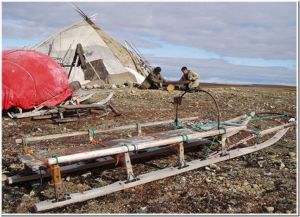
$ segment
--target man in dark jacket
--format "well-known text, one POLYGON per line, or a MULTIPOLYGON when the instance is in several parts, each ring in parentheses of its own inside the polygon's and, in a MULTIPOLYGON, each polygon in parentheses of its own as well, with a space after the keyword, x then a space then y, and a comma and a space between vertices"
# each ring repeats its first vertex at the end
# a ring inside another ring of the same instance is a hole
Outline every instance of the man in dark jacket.
POLYGON ((140 88, 143 89, 159 89, 164 85, 162 84, 168 82, 161 76, 160 71, 161 73, 161 68, 159 67, 155 67, 157 68, 154 68, 153 72, 149 73, 149 74, 141 85, 140 88))

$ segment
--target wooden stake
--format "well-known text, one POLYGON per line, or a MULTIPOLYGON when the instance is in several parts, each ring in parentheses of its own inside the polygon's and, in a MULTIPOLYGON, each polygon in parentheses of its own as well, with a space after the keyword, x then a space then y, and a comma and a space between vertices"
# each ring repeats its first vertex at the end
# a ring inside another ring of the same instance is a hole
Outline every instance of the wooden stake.
POLYGON ((183 168, 187 166, 185 161, 184 154, 184 143, 179 143, 178 148, 178 167, 179 169, 183 168))
POLYGON ((65 189, 62 181, 61 176, 60 166, 56 164, 51 166, 50 167, 50 172, 52 179, 52 183, 54 187, 55 195, 56 200, 59 200, 64 198, 65 194, 65 189))
POLYGON ((124 153, 124 162, 127 175, 127 181, 130 182, 134 181, 136 180, 136 176, 135 178, 132 168, 132 166, 130 158, 128 151, 127 153, 124 153))

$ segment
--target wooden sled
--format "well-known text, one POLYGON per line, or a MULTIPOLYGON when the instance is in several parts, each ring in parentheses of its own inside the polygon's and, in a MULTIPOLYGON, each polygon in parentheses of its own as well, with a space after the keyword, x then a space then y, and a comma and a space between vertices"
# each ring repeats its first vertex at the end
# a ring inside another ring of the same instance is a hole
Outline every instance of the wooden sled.
MULTIPOLYGON (((89 113, 91 109, 101 110, 104 111, 103 116, 107 115, 108 112, 111 111, 116 115, 121 115, 112 105, 110 101, 114 94, 111 91, 106 98, 95 103, 89 104, 76 104, 78 105, 71 104, 71 100, 68 101, 58 106, 50 108, 45 108, 42 106, 37 107, 32 111, 26 112, 22 112, 21 109, 19 113, 7 113, 11 118, 15 118, 19 119, 31 117, 35 120, 46 119, 54 118, 54 122, 58 123, 62 123, 66 122, 75 121, 80 117, 89 113)), ((93 96, 96 92, 80 96, 77 96, 78 102, 79 103, 88 99, 93 96)))
MULTIPOLYGON (((268 147, 276 143, 284 136, 288 129, 296 124, 294 121, 286 123, 263 130, 254 130, 249 127, 249 123, 254 116, 253 112, 248 115, 243 115, 221 123, 220 128, 213 127, 206 130, 197 130, 191 121, 195 121, 198 117, 182 120, 180 122, 188 121, 188 124, 183 124, 181 129, 176 129, 163 131, 146 135, 142 135, 142 128, 156 126, 164 124, 170 124, 174 121, 165 121, 140 124, 142 123, 118 127, 113 129, 91 130, 87 132, 77 132, 36 137, 29 137, 16 140, 17 143, 23 143, 25 154, 19 156, 26 166, 36 172, 42 169, 44 177, 51 177, 54 188, 55 198, 39 202, 34 206, 37 212, 43 211, 52 209, 87 200, 122 190, 196 169, 212 164, 255 152, 268 147), (126 172, 126 179, 101 187, 78 193, 68 194, 65 190, 61 175, 64 173, 108 165, 115 163, 116 157, 120 157, 126 172), (33 147, 29 146, 30 141, 31 142, 64 138, 87 135, 91 144, 86 150, 53 156, 46 156, 45 152, 33 151, 33 147), (144 174, 135 174, 132 168, 132 160, 146 156, 165 149, 176 148, 177 158, 177 166, 173 166, 156 171, 144 174), (206 143, 213 140, 217 145, 216 150, 202 159, 197 159, 186 163, 185 156, 185 151, 192 146, 202 147, 206 143), (137 136, 124 139, 116 139, 98 143, 95 135, 102 135, 106 132, 116 132, 125 130, 133 130, 137 131, 137 136), (238 134, 248 136, 239 141, 229 145, 228 139, 238 134), (257 139, 261 141, 270 134, 275 134, 263 142, 259 142, 248 143, 249 141, 257 139), (240 148, 240 144, 247 142, 247 147, 240 148)), ((9 177, 10 183, 14 183, 18 181, 32 180, 37 178, 37 174, 32 174, 30 178, 25 176, 13 177, 9 177)))

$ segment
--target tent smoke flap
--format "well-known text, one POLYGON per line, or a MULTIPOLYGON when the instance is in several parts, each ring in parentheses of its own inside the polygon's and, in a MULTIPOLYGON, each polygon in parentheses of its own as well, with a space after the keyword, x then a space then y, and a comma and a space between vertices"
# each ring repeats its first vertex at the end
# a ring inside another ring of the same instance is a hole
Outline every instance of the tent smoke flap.
POLYGON ((12 107, 17 107, 23 109, 31 109, 37 106, 43 105, 48 107, 57 105, 66 100, 70 95, 71 97, 73 91, 68 87, 68 79, 66 73, 57 62, 50 57, 37 51, 29 50, 7 50, 2 52, 2 110, 6 110, 12 107))

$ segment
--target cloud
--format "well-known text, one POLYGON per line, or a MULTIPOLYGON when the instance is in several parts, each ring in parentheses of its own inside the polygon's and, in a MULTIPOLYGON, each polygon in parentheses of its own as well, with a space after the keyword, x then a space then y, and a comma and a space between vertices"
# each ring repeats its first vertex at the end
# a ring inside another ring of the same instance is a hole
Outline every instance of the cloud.
MULTIPOLYGON (((121 41, 125 39, 132 41, 142 50, 147 49, 156 55, 151 55, 151 52, 144 53, 153 64, 161 65, 168 77, 177 77, 181 75, 179 70, 183 64, 201 73, 201 80, 209 81, 263 83, 296 84, 296 70, 294 70, 296 61, 296 2, 279 3, 247 2, 242 3, 234 2, 229 3, 185 2, 170 3, 166 2, 140 2, 136 3, 122 2, 95 2, 83 3, 76 3, 88 15, 97 14, 95 23, 107 32, 121 41), (191 54, 189 58, 171 56, 173 49, 161 57, 155 51, 167 44, 190 48, 191 52, 201 50, 197 59, 191 54), (278 67, 287 63, 293 67, 278 67)), ((13 41, 33 41, 42 40, 81 19, 70 3, 60 2, 2 2, 3 46, 7 47, 8 40, 10 46, 13 41)))
POLYGON ((161 58, 148 56, 149 61, 156 66, 161 66, 163 75, 169 79, 179 79, 182 74, 180 70, 183 65, 187 66, 190 69, 200 74, 200 80, 206 82, 237 83, 244 84, 242 83, 255 84, 269 84, 296 85, 296 71, 287 69, 282 67, 259 67, 251 66, 235 65, 225 61, 212 59, 211 60, 205 59, 167 58, 161 58))
MULTIPOLYGON (((97 3, 77 3, 89 15, 97 13, 97 23, 106 30, 120 35, 124 32, 128 32, 132 35, 154 36, 170 43, 204 49, 210 52, 215 52, 225 56, 235 56, 252 58, 281 59, 296 58, 296 3, 207 3, 201 2, 185 3, 181 2, 171 3, 164 2, 160 3, 152 2, 128 3, 97 3)), ((4 28, 3 37, 16 37, 25 36, 24 28, 29 28, 29 37, 40 37, 41 31, 43 35, 53 33, 53 29, 59 29, 79 19, 79 17, 72 8, 70 3, 57 2, 49 3, 14 3, 4 2, 3 7, 4 28), (5 19, 9 17, 13 17, 22 21, 24 25, 5 19), (16 27, 15 34, 12 27, 16 27)), ((145 47, 150 46, 143 43, 145 47)))

